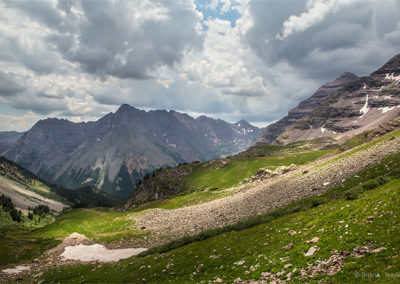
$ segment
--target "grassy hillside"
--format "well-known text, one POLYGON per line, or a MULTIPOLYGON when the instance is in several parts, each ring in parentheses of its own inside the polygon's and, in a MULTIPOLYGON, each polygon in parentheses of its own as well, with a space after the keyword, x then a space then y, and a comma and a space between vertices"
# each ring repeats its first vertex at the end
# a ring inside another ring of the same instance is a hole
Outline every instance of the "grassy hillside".
POLYGON ((145 231, 136 228, 132 219, 137 213, 130 212, 116 211, 112 209, 97 208, 95 209, 75 209, 67 212, 61 216, 53 223, 47 226, 24 235, 26 238, 64 238, 75 232, 85 235, 95 241, 106 243, 116 243, 133 240, 146 235, 145 231))
POLYGON ((25 189, 38 194, 43 197, 62 202, 67 202, 67 200, 58 194, 48 185, 31 172, 21 167, 14 162, 10 161, 3 157, 0 157, 0 175, 11 181, 16 184, 21 186, 25 189))
POLYGON ((215 281, 232 282, 236 279, 264 279, 268 281, 275 279, 291 279, 297 282, 317 282, 322 279, 337 283, 347 283, 351 282, 364 283, 370 282, 391 283, 396 282, 396 276, 399 272, 400 260, 398 256, 400 252, 400 226, 398 220, 400 212, 398 205, 400 197, 398 173, 400 160, 398 155, 393 155, 379 165, 375 165, 346 181, 341 189, 337 188, 329 192, 339 199, 326 200, 320 206, 316 203, 308 209, 304 208, 297 213, 282 215, 263 224, 239 231, 230 231, 202 241, 194 242, 179 248, 160 254, 153 254, 143 257, 136 257, 113 264, 101 264, 70 265, 47 270, 40 278, 47 282, 62 282, 73 283, 81 281, 88 282, 139 283, 143 282, 152 283, 186 283, 215 281), (380 177, 385 178, 385 184, 368 187, 357 188, 360 182, 367 184, 380 177), (312 257, 304 254, 313 246, 317 246, 318 250, 312 257), (350 190, 358 193, 352 196, 336 194, 340 192, 344 193, 350 190), (316 237, 320 238, 317 243, 306 242, 316 237), (338 272, 329 276, 330 271, 338 272), (292 234, 291 229, 297 233, 292 234))
POLYGON ((55 220, 54 216, 50 214, 47 214, 40 216, 33 214, 31 220, 27 215, 21 214, 21 222, 13 221, 9 212, 5 210, 1 205, 0 207, 0 266, 10 263, 16 263, 32 259, 45 251, 49 249, 57 243, 57 241, 50 239, 42 239, 38 240, 25 238, 24 237, 10 238, 9 235, 18 235, 22 232, 32 231, 49 224, 55 220))
POLYGON ((143 181, 135 191, 133 198, 131 202, 136 205, 151 201, 156 201, 150 204, 138 208, 158 207, 159 208, 170 209, 212 200, 213 199, 225 196, 228 194, 223 190, 237 185, 254 174, 261 168, 267 168, 273 170, 280 166, 288 166, 292 164, 299 165, 303 165, 334 152, 338 151, 338 146, 332 147, 331 142, 326 139, 317 139, 313 141, 307 141, 297 142, 286 146, 268 145, 264 145, 253 147, 246 151, 234 156, 203 163, 197 162, 182 165, 175 168, 160 169, 151 174, 147 175, 143 181), (176 196, 171 200, 165 198, 171 198, 171 196, 176 196), (326 145, 331 145, 331 147, 326 147, 326 145))
POLYGON ((374 129, 366 131, 351 138, 339 145, 334 139, 327 137, 322 137, 306 141, 300 141, 285 145, 260 145, 252 147, 234 156, 207 162, 197 162, 181 165, 175 168, 161 169, 147 175, 143 181, 135 190, 133 197, 127 204, 135 205, 146 204, 136 208, 136 210, 151 208, 158 208, 171 209, 208 201, 229 195, 223 190, 237 185, 244 180, 252 176, 261 168, 267 168, 272 170, 280 166, 299 165, 304 165, 324 156, 355 148, 349 155, 372 146, 399 133, 400 119, 398 118, 390 122, 385 123, 374 129))
MULTIPOLYGON (((225 227, 204 231, 197 235, 187 236, 143 253, 141 257, 135 257, 112 264, 79 264, 39 270, 22 277, 27 280, 39 274, 35 279, 48 283, 104 282, 109 283, 181 283, 232 282, 236 279, 267 280, 292 280, 296 283, 316 283, 321 280, 337 283, 364 283, 371 282, 390 283, 397 282, 399 273, 400 234, 399 215, 400 153, 392 150, 383 160, 353 174, 321 195, 309 197, 280 208, 225 227), (315 245, 317 250, 312 256, 304 256, 315 245), (306 242, 313 239, 314 243, 306 242)), ((146 212, 121 211, 99 209, 73 209, 59 217, 52 224, 33 231, 15 231, 7 234, 8 239, 0 242, 0 252, 5 252, 0 264, 19 263, 37 256, 43 249, 56 245, 55 239, 65 237, 74 232, 82 233, 95 241, 115 246, 151 246, 151 233, 145 228, 135 228, 135 218, 146 212), (28 248, 25 253, 9 256, 8 245, 17 250, 17 246, 28 248)), ((271 161, 271 167, 295 161, 301 165, 338 150, 337 148, 313 151, 310 142, 300 142, 290 147, 270 146, 263 148, 253 148, 237 156, 208 163, 205 174, 209 174, 229 168, 221 162, 229 160, 232 165, 248 160, 255 161, 258 157, 264 162, 271 161)), ((146 205, 140 209, 159 207, 172 209, 231 194, 222 188, 182 194, 169 199, 157 201, 146 205)), ((400 129, 340 155, 347 157, 374 146, 383 141, 389 142, 400 135, 400 129)), ((313 167, 316 169, 341 158, 335 157, 313 167)))
MULTIPOLYGON (((3 157, 0 157, 0 175, 10 181, 11 185, 15 185, 29 191, 39 195, 42 197, 61 202, 74 207, 93 207, 100 206, 111 207, 115 205, 123 204, 124 201, 116 197, 110 195, 92 186, 88 186, 73 190, 67 189, 60 186, 48 183, 39 178, 31 172, 21 167, 17 164, 3 157)), ((0 180, 0 186, 7 186, 6 184, 2 184, 0 180)))

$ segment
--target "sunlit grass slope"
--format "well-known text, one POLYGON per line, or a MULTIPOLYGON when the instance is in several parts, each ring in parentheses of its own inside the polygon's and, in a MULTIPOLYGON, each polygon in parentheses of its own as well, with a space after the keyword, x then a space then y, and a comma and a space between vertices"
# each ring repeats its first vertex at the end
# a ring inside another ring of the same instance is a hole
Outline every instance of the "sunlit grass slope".
POLYGON ((374 189, 361 192, 355 200, 338 199, 314 208, 280 217, 271 221, 245 230, 228 232, 200 242, 195 242, 163 254, 155 254, 144 257, 136 257, 114 264, 65 266, 45 272, 44 277, 46 283, 51 281, 73 283, 79 281, 90 282, 139 283, 144 281, 148 283, 182 283, 208 281, 219 278, 226 282, 233 282, 235 278, 248 279, 259 279, 262 272, 270 272, 275 274, 282 271, 281 279, 285 279, 288 273, 292 271, 292 278, 297 282, 307 282, 323 279, 337 283, 378 281, 392 283, 391 276, 400 271, 400 225, 398 221, 400 210, 398 203, 400 199, 399 180, 394 179, 374 189), (334 250, 341 252, 346 251, 352 252, 359 245, 370 245, 374 248, 386 248, 379 253, 367 253, 363 258, 356 258, 351 255, 344 259, 345 263, 341 271, 334 275, 317 275, 312 278, 301 279, 298 271, 302 268, 306 269, 310 265, 315 265, 318 259, 328 259, 334 250), (314 256, 305 257, 305 253, 312 245, 317 245, 319 249, 314 256), (305 242, 317 236, 320 241, 316 244, 309 244, 305 242), (361 278, 366 275, 380 275, 379 279, 361 278), (290 243, 294 244, 291 249, 281 249, 290 243), (298 233, 294 235, 288 234, 290 229, 298 233), (284 266, 289 263, 293 266, 285 269, 284 266))

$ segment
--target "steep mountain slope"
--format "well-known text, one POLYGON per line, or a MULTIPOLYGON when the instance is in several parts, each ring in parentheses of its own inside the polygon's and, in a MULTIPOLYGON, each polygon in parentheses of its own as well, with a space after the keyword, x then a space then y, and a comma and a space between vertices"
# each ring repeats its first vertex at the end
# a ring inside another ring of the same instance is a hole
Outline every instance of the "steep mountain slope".
POLYGON ((100 206, 109 207, 122 204, 123 200, 110 195, 92 186, 86 186, 73 190, 67 189, 57 185, 47 183, 31 172, 23 168, 17 164, 3 157, 0 157, 0 195, 3 194, 11 198, 13 202, 18 208, 23 209, 32 208, 40 204, 49 206, 51 210, 60 211, 67 207, 95 207, 100 206))
POLYGON ((139 205, 138 208, 149 207, 156 205, 162 205, 162 208, 171 209, 176 203, 189 205, 190 204, 197 203, 201 200, 211 200, 227 195, 226 189, 239 186, 245 180, 260 172, 286 169, 311 162, 323 156, 333 153, 338 150, 338 146, 327 149, 323 149, 330 141, 323 141, 329 139, 319 139, 303 143, 296 143, 284 146, 276 145, 264 145, 254 146, 236 155, 221 159, 217 159, 207 162, 196 162, 185 164, 172 168, 160 169, 145 177, 135 190, 132 196, 126 204, 126 209, 133 205, 139 205), (179 195, 183 197, 181 201, 175 202, 168 197, 179 195), (151 201, 156 201, 152 204, 144 204, 151 201))
POLYGON ((0 132, 0 143, 11 143, 17 141, 24 133, 25 132, 7 131, 3 131, 5 132, 0 132))
POLYGON ((263 132, 260 136, 256 141, 255 145, 268 144, 272 143, 276 138, 291 126, 298 120, 306 116, 331 94, 343 87, 350 82, 354 81, 358 77, 351 73, 345 72, 340 77, 333 81, 325 84, 318 89, 312 96, 301 102, 300 102, 298 106, 290 110, 287 115, 278 121, 266 127, 263 132))
POLYGON ((15 206, 19 209, 28 209, 28 207, 34 208, 39 205, 47 205, 51 210, 60 211, 69 206, 67 200, 61 196, 55 193, 45 184, 41 181, 32 173, 23 169, 16 164, 0 156, 0 195, 4 195, 10 197, 15 206))
POLYGON ((136 183, 148 172, 160 167, 198 160, 207 160, 218 157, 233 154, 245 149, 254 142, 261 130, 243 121, 233 124, 220 120, 216 120, 202 116, 196 119, 184 114, 173 111, 158 110, 146 112, 127 105, 122 105, 117 112, 109 114, 95 122, 81 123, 73 123, 66 120, 52 119, 42 120, 37 123, 16 142, 2 154, 9 159, 15 161, 45 180, 53 182, 69 188, 78 188, 84 185, 93 185, 109 193, 122 197, 130 195, 136 183))
POLYGON ((400 107, 400 54, 394 57, 378 70, 370 75, 356 79, 332 94, 321 103, 309 114, 301 119, 297 120, 294 125, 289 128, 277 138, 277 142, 285 144, 290 142, 324 136, 334 136, 340 141, 369 129, 373 128, 380 124, 391 120, 399 115, 400 107))
POLYGON ((5 132, 0 132, 0 153, 4 152, 10 145, 11 144, 17 141, 24 133, 25 132, 7 131, 3 131, 5 132))

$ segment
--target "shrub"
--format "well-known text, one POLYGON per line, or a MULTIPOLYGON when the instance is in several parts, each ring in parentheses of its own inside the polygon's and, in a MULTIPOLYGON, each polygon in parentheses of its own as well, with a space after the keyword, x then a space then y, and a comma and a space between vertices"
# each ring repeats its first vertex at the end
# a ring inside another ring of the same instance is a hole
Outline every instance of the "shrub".
POLYGON ((42 217, 49 213, 50 213, 50 208, 46 205, 40 205, 36 206, 33 210, 33 212, 34 214, 42 217))

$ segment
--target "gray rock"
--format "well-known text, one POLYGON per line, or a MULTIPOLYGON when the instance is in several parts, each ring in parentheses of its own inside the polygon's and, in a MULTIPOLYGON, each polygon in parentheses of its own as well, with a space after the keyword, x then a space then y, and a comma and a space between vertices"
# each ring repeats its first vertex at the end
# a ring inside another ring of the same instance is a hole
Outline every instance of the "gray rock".
POLYGON ((311 256, 313 256, 319 249, 319 247, 318 246, 314 246, 310 248, 305 255, 306 257, 311 256))

